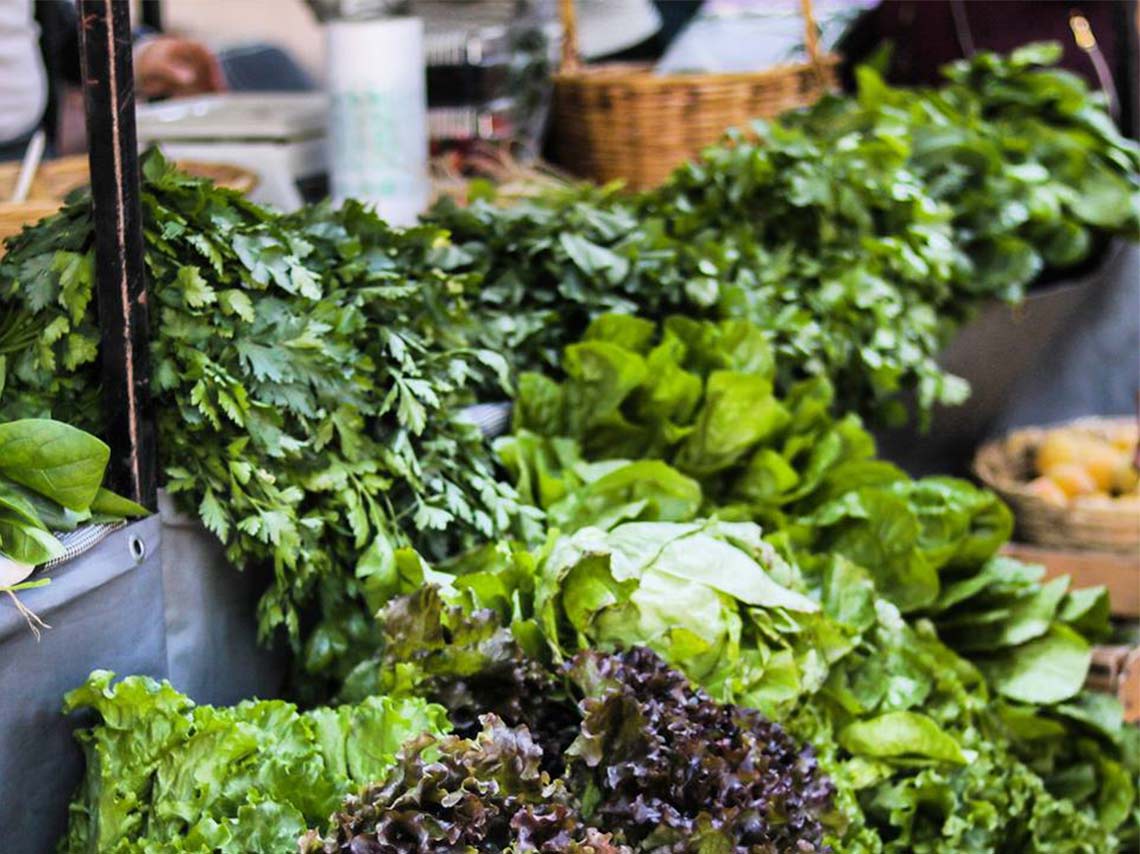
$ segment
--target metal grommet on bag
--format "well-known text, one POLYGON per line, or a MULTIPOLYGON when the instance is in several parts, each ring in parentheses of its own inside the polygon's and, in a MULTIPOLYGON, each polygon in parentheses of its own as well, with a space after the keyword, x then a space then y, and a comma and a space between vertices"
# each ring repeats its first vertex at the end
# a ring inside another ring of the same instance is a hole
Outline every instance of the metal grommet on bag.
POLYGON ((136 565, 141 564, 144 560, 147 553, 146 544, 140 537, 132 536, 129 540, 129 548, 136 565))

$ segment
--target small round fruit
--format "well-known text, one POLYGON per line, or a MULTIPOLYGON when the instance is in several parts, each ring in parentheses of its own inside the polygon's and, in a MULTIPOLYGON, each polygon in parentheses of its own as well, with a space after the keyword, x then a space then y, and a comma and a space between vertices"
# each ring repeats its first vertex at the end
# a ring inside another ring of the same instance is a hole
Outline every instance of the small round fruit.
POLYGON ((1068 501, 1068 496, 1054 480, 1045 476, 1040 476, 1032 481, 1027 485, 1030 492, 1048 503, 1059 506, 1065 505, 1068 501))
POLYGON ((1087 495, 1097 491, 1096 483, 1084 467, 1075 463, 1056 465, 1051 468, 1047 476, 1070 498, 1082 495, 1087 495))
POLYGON ((1140 483, 1140 474, 1133 466, 1130 460, 1124 459, 1113 474, 1112 488, 1115 493, 1124 494, 1136 491, 1140 483))
POLYGON ((1080 461, 1083 455, 1084 437, 1067 430, 1059 429, 1048 432, 1037 449, 1035 461, 1038 473, 1047 475, 1054 467, 1080 461))
POLYGON ((1106 444, 1090 443, 1084 450, 1077 462, 1083 466, 1092 478, 1098 490, 1107 492, 1112 489, 1119 469, 1129 461, 1118 451, 1106 444))
POLYGON ((1117 450, 1122 451, 1130 455, 1134 454, 1137 448, 1138 441, 1136 431, 1125 430, 1115 433, 1111 438, 1111 443, 1117 450))

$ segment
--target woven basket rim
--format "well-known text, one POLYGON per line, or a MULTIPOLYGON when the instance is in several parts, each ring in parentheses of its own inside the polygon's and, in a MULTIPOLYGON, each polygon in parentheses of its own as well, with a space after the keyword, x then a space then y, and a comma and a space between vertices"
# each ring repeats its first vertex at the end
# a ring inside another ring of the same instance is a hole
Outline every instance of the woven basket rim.
POLYGON ((22 202, 0 201, 0 216, 9 215, 15 215, 27 210, 49 209, 58 209, 61 205, 63 201, 57 199, 35 198, 31 198, 22 202))
POLYGON ((821 55, 819 64, 808 62, 785 63, 754 71, 742 72, 706 72, 655 74, 651 63, 628 62, 605 63, 556 72, 553 78, 555 84, 593 85, 597 86, 618 84, 643 88, 673 88, 681 85, 691 87, 724 84, 756 84, 781 77, 833 67, 839 64, 840 59, 835 53, 821 55))
POLYGON ((193 159, 175 161, 175 166, 194 177, 208 179, 220 187, 231 189, 243 193, 248 193, 259 184, 259 176, 253 171, 237 164, 219 161, 206 161, 193 159))
POLYGON ((1037 499, 1036 494, 1029 488, 1028 481, 1018 479, 1003 471, 994 471, 991 466, 998 461, 991 459, 996 456, 1004 460, 1009 445, 1013 440, 1038 441, 1047 433, 1060 428, 1095 429, 1116 429, 1136 426, 1136 419, 1130 416, 1086 416, 1079 418, 1013 429, 1003 436, 985 442, 976 452, 973 463, 973 471, 986 485, 1029 499, 1037 499))
MULTIPOLYGON (((46 203, 52 201, 62 202, 63 198, 74 189, 87 183, 89 179, 89 162, 86 155, 69 155, 44 162, 33 181, 32 193, 26 201, 46 203)), ((190 158, 175 160, 175 166, 193 176, 212 180, 217 184, 246 194, 258 185, 259 179, 257 174, 244 166, 223 161, 213 161, 190 158)), ((13 182, 19 169, 19 163, 0 164, 0 187, 13 182)))
POLYGON ((1025 469, 1037 445, 1048 432, 1060 428, 1104 432, 1135 429, 1135 420, 1130 417, 1091 416, 1047 425, 1021 428, 983 445, 974 456, 973 469, 978 478, 1002 497, 1013 509, 1019 531, 1026 541, 1048 546, 1140 554, 1140 514, 1136 500, 1131 497, 1081 496, 1060 504, 1048 500, 1031 490, 1029 485, 1035 475, 1025 469))

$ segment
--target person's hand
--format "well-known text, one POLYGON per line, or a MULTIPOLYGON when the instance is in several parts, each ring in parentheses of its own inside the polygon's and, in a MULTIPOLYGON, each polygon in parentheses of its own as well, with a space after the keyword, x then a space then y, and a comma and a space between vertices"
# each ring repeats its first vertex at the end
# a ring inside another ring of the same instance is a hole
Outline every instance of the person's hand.
POLYGON ((135 57, 135 79, 138 92, 145 98, 195 95, 221 91, 226 87, 221 66, 216 56, 202 43, 188 39, 171 36, 161 36, 140 46, 135 57))

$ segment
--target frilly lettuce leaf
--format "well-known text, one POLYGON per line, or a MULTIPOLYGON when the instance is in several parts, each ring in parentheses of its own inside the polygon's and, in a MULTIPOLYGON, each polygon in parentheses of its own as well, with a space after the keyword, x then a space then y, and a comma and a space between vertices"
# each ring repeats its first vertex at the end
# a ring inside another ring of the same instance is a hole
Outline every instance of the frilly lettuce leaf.
POLYGON ((248 701, 229 708, 197 706, 167 683, 132 675, 113 685, 114 674, 96 670, 85 684, 66 696, 65 711, 89 709, 99 714, 100 722, 77 733, 88 760, 88 773, 72 807, 69 831, 59 850, 68 854, 105 852, 222 851, 279 854, 293 846, 307 827, 326 818, 353 787, 381 779, 394 764, 396 753, 405 740, 422 733, 442 734, 449 726, 444 709, 417 698, 370 697, 357 705, 300 712, 292 705, 281 701, 248 701))

